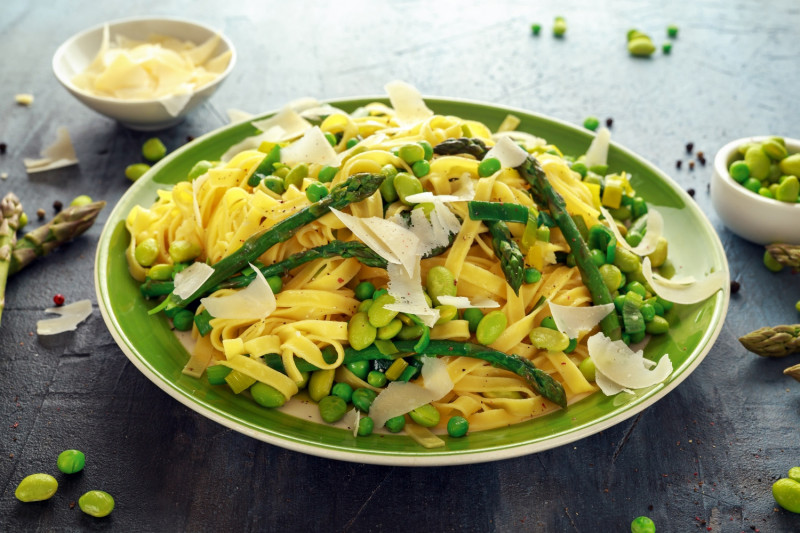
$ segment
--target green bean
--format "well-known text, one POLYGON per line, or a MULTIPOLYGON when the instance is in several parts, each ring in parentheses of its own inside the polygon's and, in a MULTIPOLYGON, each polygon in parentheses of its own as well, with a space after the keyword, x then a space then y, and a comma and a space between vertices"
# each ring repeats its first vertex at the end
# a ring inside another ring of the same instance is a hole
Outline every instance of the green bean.
POLYGON ((270 276, 266 278, 266 280, 273 294, 277 294, 282 290, 282 286, 283 282, 280 276, 270 276))
POLYGON ((373 433, 374 427, 374 422, 372 418, 367 416, 360 419, 357 433, 359 437, 360 436, 368 436, 373 433))
POLYGON ((347 409, 347 404, 341 397, 334 395, 330 395, 320 399, 318 406, 321 418, 328 423, 334 423, 342 419, 346 413, 347 409))
POLYGON ((487 177, 493 175, 501 169, 501 164, 498 158, 491 157, 490 158, 486 158, 481 161, 478 166, 478 173, 480 177, 487 177))
POLYGON ((478 308, 468 308, 463 311, 463 319, 468 322, 469 331, 472 333, 476 333, 478 325, 483 318, 483 312, 478 308))
POLYGON ((142 156, 149 161, 154 162, 163 158, 166 154, 166 147, 160 139, 156 138, 149 138, 142 146, 142 156))
POLYGON ((426 404, 412 410, 408 414, 412 420, 421 426, 426 427, 434 427, 440 422, 440 413, 432 404, 426 404))
POLYGON ((254 400, 260 405, 267 408, 275 408, 283 406, 287 400, 283 393, 270 385, 262 382, 257 382, 252 385, 249 390, 254 400))
POLYGON ((194 259, 203 251, 199 244, 186 240, 176 240, 171 243, 169 247, 169 254, 174 263, 184 263, 194 259))
POLYGON ((308 384, 308 393, 312 400, 318 402, 323 398, 329 395, 332 388, 335 374, 335 369, 320 369, 322 370, 317 370, 312 373, 308 384))
POLYGON ((496 310, 485 315, 480 321, 476 330, 476 338, 479 343, 485 345, 489 345, 498 339, 507 326, 507 317, 502 311, 496 310))
POLYGON ((407 201, 406 197, 423 192, 423 188, 419 179, 405 172, 400 172, 394 177, 393 184, 399 199, 404 205, 412 205, 412 203, 407 201))
POLYGON ((20 481, 15 491, 15 497, 22 502, 31 502, 47 500, 54 495, 58 487, 58 482, 54 477, 48 474, 40 473, 35 473, 27 476, 20 481))
POLYGON ((350 344, 354 349, 359 350, 365 348, 374 342, 377 335, 377 330, 375 326, 371 324, 368 315, 368 314, 375 306, 374 302, 367 312, 358 312, 352 316, 348 324, 348 340, 350 344))
POLYGON ((144 267, 148 267, 152 265, 158 257, 159 251, 157 241, 153 238, 147 238, 137 244, 134 250, 134 258, 138 264, 144 267))
POLYGON ((457 415, 452 417, 448 421, 447 428, 448 435, 455 438, 459 438, 464 436, 468 432, 469 426, 469 422, 462 416, 457 415))
POLYGON ((137 164, 133 164, 126 167, 124 172, 126 177, 130 180, 135 182, 145 174, 151 167, 149 165, 142 163, 137 164))
POLYGON ((81 451, 73 449, 65 450, 60 453, 57 459, 57 466, 60 471, 66 474, 72 474, 81 471, 85 465, 85 455, 81 451))
POLYGON ((309 170, 308 165, 301 163, 294 166, 284 178, 284 184, 287 190, 290 186, 294 186, 300 190, 304 179, 308 176, 309 170))
POLYGON ((384 424, 388 431, 395 433, 401 432, 405 425, 406 421, 404 415, 400 415, 389 419, 384 424))
POLYGON ((439 305, 438 297, 442 296, 456 296, 457 290, 454 274, 444 266, 434 266, 428 272, 426 280, 426 289, 434 304, 439 305))
POLYGON ((362 412, 368 412, 372 403, 377 395, 375 391, 365 388, 359 388, 353 391, 351 400, 354 406, 362 412))
POLYGON ((85 513, 91 516, 99 518, 107 516, 113 511, 115 504, 113 497, 106 492, 98 490, 93 490, 87 492, 80 497, 78 503, 81 510, 85 513))
POLYGON ((367 315, 369 324, 375 328, 386 326, 398 315, 397 311, 386 309, 385 306, 395 303, 395 297, 388 294, 382 294, 375 299, 367 312, 367 315))

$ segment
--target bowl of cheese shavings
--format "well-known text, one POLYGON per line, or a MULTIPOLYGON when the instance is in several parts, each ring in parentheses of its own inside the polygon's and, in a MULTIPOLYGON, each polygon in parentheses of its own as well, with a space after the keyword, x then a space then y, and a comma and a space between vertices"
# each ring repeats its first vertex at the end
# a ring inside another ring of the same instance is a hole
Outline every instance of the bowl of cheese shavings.
POLYGON ((199 23, 173 18, 130 18, 101 24, 72 36, 56 50, 51 66, 58 81, 86 106, 135 130, 149 131, 167 128, 182 121, 188 113, 211 97, 234 67, 237 56, 232 42, 220 32, 199 23))

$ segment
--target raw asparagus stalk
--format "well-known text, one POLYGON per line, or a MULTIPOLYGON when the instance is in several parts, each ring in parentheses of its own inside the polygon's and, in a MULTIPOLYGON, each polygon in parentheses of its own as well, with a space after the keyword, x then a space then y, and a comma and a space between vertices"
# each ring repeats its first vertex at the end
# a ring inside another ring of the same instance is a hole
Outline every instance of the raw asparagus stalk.
POLYGON ((0 318, 1 320, 5 302, 5 292, 6 284, 10 269, 12 251, 16 241, 16 232, 19 226, 22 212, 22 206, 17 196, 13 193, 8 193, 0 202, 0 318))
POLYGON ((800 364, 797 364, 785 369, 783 372, 784 374, 789 376, 792 377, 798 381, 800 381, 800 364))
POLYGON ((800 270, 800 244, 796 245, 781 243, 767 244, 766 249, 774 259, 782 265, 790 267, 794 270, 800 270))
POLYGON ((70 241, 90 228, 105 205, 104 200, 84 205, 67 207, 46 224, 27 233, 17 241, 13 248, 9 273, 13 274, 19 271, 37 258, 45 256, 62 244, 70 241))
POLYGON ((761 356, 770 357, 783 357, 793 353, 800 352, 800 324, 782 325, 771 327, 763 327, 757 330, 751 332, 739 338, 740 343, 748 350, 761 356))
POLYGON ((499 261, 507 281, 516 294, 519 294, 519 290, 524 278, 524 257, 518 246, 514 241, 508 227, 504 222, 498 220, 496 221, 484 221, 492 236, 492 243, 495 254, 499 261))
POLYGON ((447 139, 436 145, 433 149, 434 153, 440 155, 453 155, 465 153, 471 155, 477 159, 482 160, 488 150, 485 144, 480 139, 474 138, 460 137, 462 138, 455 138, 447 139))
MULTIPOLYGON (((540 205, 547 206, 551 215, 562 232, 569 245, 578 267, 584 284, 590 292, 594 305, 600 305, 614 302, 603 280, 596 264, 592 261, 587 244, 582 237, 574 221, 567 211, 565 202, 558 192, 552 187, 537 160, 530 155, 525 162, 516 169, 526 179, 531 186, 535 198, 540 205)), ((621 339, 621 329, 617 313, 611 312, 600 322, 604 334, 613 340, 621 339)))
MULTIPOLYGON (((532 362, 517 355, 509 355, 482 345, 444 340, 431 340, 424 351, 424 355, 433 356, 463 356, 484 360, 496 367, 508 370, 524 378, 534 391, 561 407, 566 407, 566 396, 563 386, 548 374, 534 366, 532 362)), ((372 345, 360 351, 345 347, 344 364, 361 361, 380 359, 392 360, 417 354, 413 347, 417 341, 411 340, 397 340, 393 342, 399 351, 394 354, 383 354, 376 346, 372 345)), ((269 354, 264 357, 268 365, 279 370, 283 370, 282 358, 277 354, 269 354)), ((318 368, 301 359, 295 359, 300 371, 312 371, 318 368)))
POLYGON ((273 246, 289 239, 304 226, 318 219, 329 212, 331 208, 342 209, 348 205, 365 199, 375 193, 384 179, 381 174, 355 174, 347 181, 333 188, 327 196, 279 222, 270 228, 252 236, 235 252, 219 261, 213 266, 214 272, 202 285, 186 298, 181 298, 173 292, 165 302, 165 307, 177 306, 184 307, 244 268, 273 246))

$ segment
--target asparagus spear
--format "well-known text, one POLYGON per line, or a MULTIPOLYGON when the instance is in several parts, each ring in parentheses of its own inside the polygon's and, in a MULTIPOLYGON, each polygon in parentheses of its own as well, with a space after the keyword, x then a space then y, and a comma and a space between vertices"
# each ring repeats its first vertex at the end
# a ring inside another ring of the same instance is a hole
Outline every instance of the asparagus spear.
POLYGON ((796 271, 800 271, 800 244, 796 245, 782 243, 768 244, 766 248, 771 256, 782 265, 790 267, 796 271))
MULTIPOLYGON (((516 169, 527 180, 531 187, 537 202, 548 207, 551 215, 562 232, 570 247, 580 272, 584 284, 590 292, 594 305, 600 305, 614 302, 601 276, 597 265, 592 261, 587 244, 582 237, 574 221, 567 211, 565 202, 558 192, 552 187, 539 163, 533 156, 529 156, 525 162, 516 169)), ((607 315, 600 323, 604 334, 613 340, 621 339, 621 329, 616 312, 607 315)))
MULTIPOLYGON (((431 340, 423 353, 427 356, 463 356, 484 360, 496 367, 508 370, 524 378, 534 391, 561 407, 566 407, 566 395, 562 385, 548 374, 534 366, 532 362, 517 355, 509 355, 482 345, 444 340, 431 340)), ((416 340, 397 340, 393 342, 400 352, 393 354, 383 354, 374 344, 362 350, 355 350, 350 347, 345 347, 344 364, 361 361, 381 359, 391 360, 416 354, 414 347, 416 340)), ((270 367, 283 371, 283 364, 279 354, 266 354, 265 360, 270 367)), ((318 368, 303 360, 296 359, 297 368, 302 371, 312 371, 318 368)))
POLYGON ((773 327, 763 327, 757 330, 751 332, 739 338, 740 343, 748 350, 761 356, 770 357, 782 357, 796 352, 800 352, 800 324, 792 325, 781 325, 773 327))
POLYGON ((524 257, 517 244, 513 240, 512 236, 505 222, 497 220, 498 221, 484 221, 492 235, 492 243, 495 254, 500 262, 503 271, 507 281, 516 294, 519 294, 519 289, 522 284, 524 276, 524 257))
POLYGON ((447 139, 436 145, 433 149, 434 153, 440 155, 453 155, 465 153, 471 155, 477 159, 482 160, 488 150, 483 141, 477 138, 472 138, 463 137, 447 139))
MULTIPOLYGON (((327 196, 290 216, 268 229, 251 236, 237 251, 214 264, 214 272, 202 285, 186 298, 181 298, 173 292, 164 303, 163 307, 184 307, 244 268, 273 246, 289 239, 301 228, 328 213, 332 208, 341 209, 352 203, 359 202, 375 193, 384 179, 383 175, 362 173, 354 175, 347 181, 334 187, 327 196)), ((162 305, 153 310, 161 310, 162 305)))
POLYGON ((10 269, 10 264, 13 247, 16 241, 16 232, 19 226, 22 212, 22 207, 21 203, 16 195, 12 193, 8 193, 0 202, 0 320, 5 302, 5 288, 10 269))
POLYGON ((789 376, 792 377, 798 381, 800 381, 800 364, 797 364, 787 368, 783 371, 784 374, 789 376))
POLYGON ((106 204, 103 200, 84 205, 67 207, 46 224, 27 233, 16 242, 11 257, 9 274, 13 274, 19 271, 35 259, 46 255, 62 244, 74 239, 92 226, 100 212, 106 204))

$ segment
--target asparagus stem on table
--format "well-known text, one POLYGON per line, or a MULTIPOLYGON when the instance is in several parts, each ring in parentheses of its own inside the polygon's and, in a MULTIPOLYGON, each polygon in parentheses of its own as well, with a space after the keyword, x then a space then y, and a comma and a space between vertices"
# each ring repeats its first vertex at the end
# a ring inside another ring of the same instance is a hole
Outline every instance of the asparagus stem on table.
POLYGON ((751 332, 739 338, 740 343, 748 350, 761 356, 770 357, 783 357, 793 353, 800 352, 800 324, 782 325, 771 327, 763 327, 757 330, 751 332))
MULTIPOLYGON (((574 221, 567 211, 565 202, 558 192, 552 187, 539 163, 533 156, 529 156, 525 162, 516 169, 526 179, 531 186, 535 198, 540 205, 547 206, 551 215, 562 232, 569 245, 578 267, 584 284, 590 292, 594 305, 600 305, 614 302, 602 278, 598 268, 591 258, 588 247, 574 221)), ((613 340, 621 339, 621 329, 616 311, 607 315, 600 323, 604 334, 613 340)))
POLYGON ((7 279, 10 271, 12 251, 16 241, 16 232, 19 226, 22 213, 22 207, 21 203, 16 195, 12 193, 8 193, 0 202, 0 318, 1 320, 5 302, 5 291, 7 279))
POLYGON ((791 267, 794 270, 800 270, 800 244, 796 245, 781 243, 776 243, 772 244, 768 244, 766 248, 770 255, 779 263, 785 266, 791 267))
POLYGON ((304 226, 318 219, 329 212, 331 208, 342 209, 352 203, 358 202, 367 198, 376 192, 384 179, 383 175, 362 173, 354 175, 345 182, 335 186, 327 196, 295 213, 271 227, 252 236, 235 252, 213 265, 214 272, 202 285, 186 298, 180 298, 173 291, 165 302, 164 307, 171 306, 184 307, 241 270, 254 261, 274 245, 289 239, 304 226))
MULTIPOLYGON (((423 353, 430 356, 463 356, 484 360, 496 367, 508 370, 522 377, 537 393, 561 407, 566 407, 566 396, 563 386, 548 374, 534 366, 532 362, 517 355, 509 355, 482 345, 444 340, 430 340, 423 353)), ((414 348, 416 340, 397 340, 393 342, 399 351, 394 354, 383 354, 374 344, 362 350, 356 350, 346 346, 343 364, 361 361, 381 359, 391 360, 417 354, 414 348)), ((269 366, 279 370, 284 370, 280 354, 266 354, 265 360, 269 366)), ((318 368, 304 360, 295 359, 298 369, 302 371, 312 371, 318 368)), ((336 354, 331 354, 331 363, 336 354)))
POLYGON ((496 221, 484 221, 492 236, 492 244, 495 254, 499 261, 507 281, 517 295, 524 279, 525 259, 517 244, 513 240, 512 236, 508 227, 504 222, 498 220, 496 221))
POLYGON ((19 271, 37 258, 45 256, 59 246, 75 238, 90 228, 105 205, 105 201, 99 201, 88 204, 68 207, 63 210, 47 223, 27 233, 19 239, 14 246, 11 258, 9 274, 13 274, 19 271))

